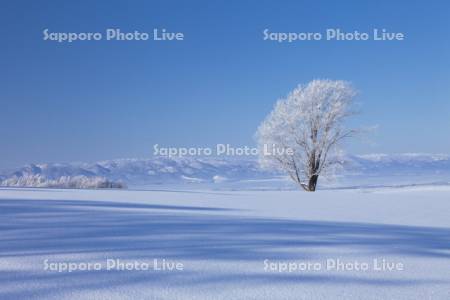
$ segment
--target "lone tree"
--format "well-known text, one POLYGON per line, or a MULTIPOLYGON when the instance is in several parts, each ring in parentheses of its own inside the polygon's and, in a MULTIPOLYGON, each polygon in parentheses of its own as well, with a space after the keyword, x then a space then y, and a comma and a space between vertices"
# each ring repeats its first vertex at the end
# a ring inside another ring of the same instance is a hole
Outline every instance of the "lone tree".
POLYGON ((353 114, 351 109, 355 91, 347 81, 315 80, 304 86, 300 85, 296 88, 284 99, 278 100, 273 110, 260 125, 256 135, 258 142, 261 164, 266 167, 273 167, 283 170, 288 173, 291 178, 306 191, 315 191, 319 175, 330 171, 341 162, 333 152, 337 153, 339 144, 343 139, 352 135, 356 131, 345 129, 343 124, 347 117, 353 114))

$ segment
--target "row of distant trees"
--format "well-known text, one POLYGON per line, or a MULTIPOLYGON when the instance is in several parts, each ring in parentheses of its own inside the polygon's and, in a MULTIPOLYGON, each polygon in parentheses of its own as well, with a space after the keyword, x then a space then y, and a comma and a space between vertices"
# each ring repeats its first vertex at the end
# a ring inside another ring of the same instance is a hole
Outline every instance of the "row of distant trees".
POLYGON ((89 189, 112 188, 117 188, 119 189, 126 188, 126 185, 122 182, 111 181, 103 177, 96 176, 92 177, 88 177, 83 175, 75 176, 62 176, 55 179, 50 179, 40 174, 33 174, 35 175, 15 176, 0 181, 0 186, 19 187, 30 187, 53 188, 68 188, 89 189))

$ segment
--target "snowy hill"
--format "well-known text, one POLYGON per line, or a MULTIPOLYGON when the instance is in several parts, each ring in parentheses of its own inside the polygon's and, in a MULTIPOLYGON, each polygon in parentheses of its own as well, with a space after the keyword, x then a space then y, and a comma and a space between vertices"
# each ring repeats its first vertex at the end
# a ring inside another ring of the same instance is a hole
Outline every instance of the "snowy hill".
MULTIPOLYGON (((186 184, 203 186, 214 184, 215 187, 226 186, 233 188, 294 188, 284 174, 260 169, 257 158, 216 158, 212 157, 200 158, 189 157, 175 158, 156 157, 151 159, 122 159, 102 161, 93 163, 59 163, 31 164, 11 172, 3 172, 0 176, 1 186, 25 186, 60 187, 83 187, 83 186, 96 187, 92 182, 100 183, 100 187, 117 187, 116 183, 122 182, 132 187, 140 187, 148 185, 161 185, 186 184), (83 185, 74 182, 84 181, 83 185), (72 181, 71 185, 67 183, 72 181)), ((322 186, 329 187, 428 184, 446 184, 450 182, 450 157, 446 155, 416 154, 400 154, 396 155, 376 154, 369 155, 347 156, 344 160, 344 169, 331 181, 322 180, 322 186)))
POLYGON ((243 160, 208 158, 167 158, 159 157, 151 159, 121 159, 104 161, 92 163, 62 163, 31 164, 11 172, 6 172, 2 175, 3 179, 0 185, 7 186, 35 186, 36 177, 46 181, 56 181, 62 178, 73 178, 77 177, 88 178, 104 178, 113 182, 123 182, 129 185, 136 186, 163 184, 196 183, 216 183, 228 181, 236 181, 248 179, 255 179, 272 178, 277 174, 259 169, 256 159, 243 160))
POLYGON ((377 173, 393 173, 416 172, 420 174, 431 172, 433 173, 438 172, 450 172, 450 156, 441 154, 426 154, 407 153, 403 154, 390 155, 384 154, 374 154, 354 156, 347 158, 347 159, 351 166, 351 169, 357 170, 362 172, 377 173))
POLYGON ((393 155, 379 154, 362 155, 347 157, 344 168, 339 184, 346 186, 392 186, 409 185, 432 184, 450 184, 450 156, 439 154, 426 154, 406 153, 393 155))

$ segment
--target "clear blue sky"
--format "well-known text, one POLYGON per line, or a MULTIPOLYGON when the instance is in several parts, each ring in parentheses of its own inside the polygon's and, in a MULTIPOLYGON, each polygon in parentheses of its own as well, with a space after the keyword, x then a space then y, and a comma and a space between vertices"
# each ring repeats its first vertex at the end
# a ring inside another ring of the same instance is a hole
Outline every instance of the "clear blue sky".
POLYGON ((5 1, 0 5, 1 44, 0 55, 0 167, 10 167, 32 162, 87 161, 125 157, 150 157, 154 143, 169 146, 206 146, 224 142, 239 145, 253 145, 253 135, 259 123, 271 109, 276 99, 285 95, 298 84, 318 78, 342 79, 352 81, 360 92, 361 113, 351 125, 379 125, 377 132, 370 137, 373 143, 359 142, 349 144, 347 150, 352 153, 376 153, 421 152, 450 153, 450 1, 191 1, 5 1), (307 31, 322 32, 327 28, 364 31, 381 28, 404 33, 407 40, 394 42, 361 41, 357 42, 315 41, 286 44, 263 41, 262 31, 265 27, 275 31, 307 31), (176 43, 96 41, 59 44, 42 40, 44 28, 57 32, 100 32, 116 26, 124 31, 151 31, 156 28, 185 32, 185 41, 176 43))

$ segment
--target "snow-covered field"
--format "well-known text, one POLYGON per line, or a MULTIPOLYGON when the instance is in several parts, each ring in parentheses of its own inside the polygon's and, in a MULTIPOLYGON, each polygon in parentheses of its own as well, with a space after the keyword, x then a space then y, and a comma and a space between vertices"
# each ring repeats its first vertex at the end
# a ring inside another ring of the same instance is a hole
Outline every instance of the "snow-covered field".
POLYGON ((450 299, 450 186, 424 186, 422 187, 336 190, 324 190, 313 193, 297 191, 206 191, 58 190, 0 188, 0 299, 297 299, 450 299), (68 262, 72 268, 83 268, 90 262, 92 270, 63 271, 68 262), (118 270, 117 260, 130 263, 132 270, 118 270), (154 270, 154 258, 158 267, 173 267, 176 262, 180 270, 154 270), (284 267, 290 267, 292 272, 279 270, 284 267), (150 270, 135 270, 136 266, 150 270))

